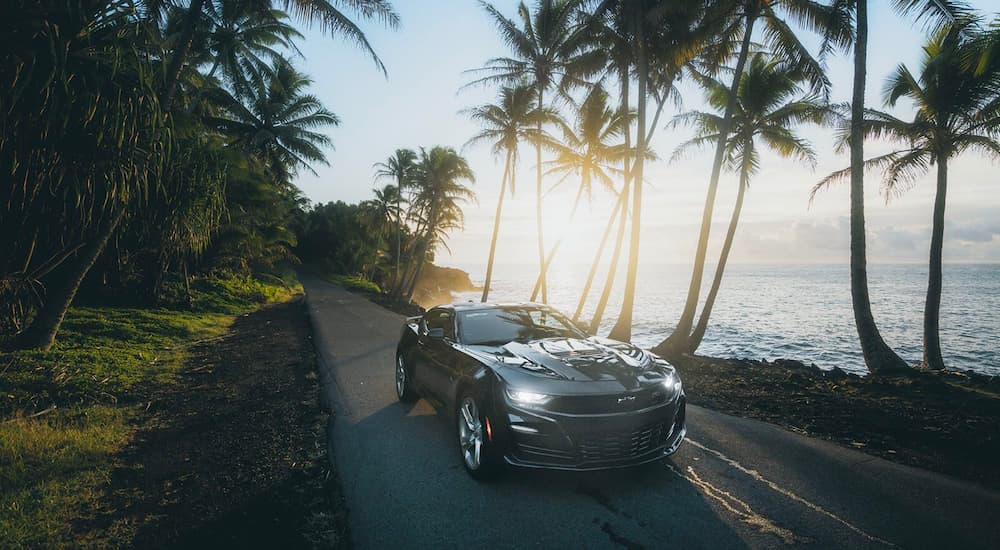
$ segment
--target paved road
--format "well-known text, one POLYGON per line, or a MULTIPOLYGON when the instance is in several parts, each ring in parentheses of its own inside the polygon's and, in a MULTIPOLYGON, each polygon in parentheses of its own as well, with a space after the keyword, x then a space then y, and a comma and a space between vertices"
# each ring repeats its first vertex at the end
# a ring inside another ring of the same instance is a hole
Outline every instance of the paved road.
POLYGON ((793 545, 816 547, 1000 548, 1000 495, 948 477, 895 464, 822 441, 807 438, 764 423, 688 406, 689 439, 672 459, 637 469, 590 473, 515 470, 493 484, 479 484, 467 476, 460 465, 451 424, 422 400, 409 407, 397 403, 393 382, 394 351, 403 318, 326 282, 306 277, 304 282, 324 372, 325 391, 336 413, 329 435, 348 506, 352 543, 358 548, 527 548, 769 548, 793 545))

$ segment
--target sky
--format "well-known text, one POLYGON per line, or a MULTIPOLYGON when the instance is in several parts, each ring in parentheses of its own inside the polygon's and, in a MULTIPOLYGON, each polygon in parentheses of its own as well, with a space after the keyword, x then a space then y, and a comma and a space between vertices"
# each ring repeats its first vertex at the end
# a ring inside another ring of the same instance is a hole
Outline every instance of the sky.
MULTIPOLYGON (((395 0, 402 26, 393 32, 373 23, 361 25, 389 72, 386 78, 364 52, 346 41, 306 28, 296 64, 314 78, 313 92, 342 119, 339 127, 328 129, 335 147, 328 151, 329 166, 315 166, 316 174, 301 173, 295 182, 312 202, 362 201, 372 196, 374 163, 385 160, 396 149, 446 145, 460 150, 475 171, 478 202, 465 207, 465 230, 451 234, 447 250, 438 251, 438 263, 463 267, 478 275, 485 263, 502 170, 486 146, 463 147, 478 128, 461 111, 467 107, 495 101, 495 89, 464 86, 474 79, 466 71, 483 66, 487 59, 509 54, 478 2, 471 0, 395 0)), ((848 155, 835 153, 833 130, 803 126, 799 131, 819 153, 816 168, 766 154, 750 185, 730 262, 786 263, 846 262, 849 256, 849 202, 846 184, 820 194, 810 207, 809 190, 823 175, 848 166, 848 155)), ((647 163, 640 256, 642 262, 691 263, 711 168, 711 150, 706 150, 669 163, 674 148, 692 135, 688 128, 669 129, 661 122, 650 144, 663 160, 647 163)), ((969 153, 951 163, 944 252, 945 262, 1000 262, 1000 198, 995 161, 969 153)), ((904 194, 887 204, 880 192, 878 173, 865 181, 869 261, 887 263, 926 262, 935 185, 931 172, 904 194)), ((545 234, 548 247, 560 235, 564 239, 559 261, 586 262, 592 257, 614 202, 611 195, 597 192, 572 222, 567 217, 575 188, 572 179, 551 190, 558 176, 545 178, 545 234)), ((921 24, 895 16, 883 0, 871 4, 867 104, 882 109, 882 86, 888 74, 902 62, 916 72, 926 31, 921 24)), ((498 249, 502 264, 513 270, 537 262, 534 214, 534 155, 525 148, 518 171, 515 197, 506 202, 498 249)), ((721 181, 712 231, 712 250, 719 248, 735 198, 737 177, 727 173, 721 181)), ((853 72, 850 57, 840 54, 827 61, 835 101, 849 100, 853 72)), ((681 83, 682 107, 666 106, 662 122, 685 110, 705 108, 699 87, 681 83)), ((869 143, 865 150, 868 157, 893 150, 891 143, 869 143)), ((994 0, 979 0, 971 3, 982 12, 996 12, 994 0)), ((494 3, 510 17, 515 13, 516 1, 494 3)), ((904 117, 912 115, 911 107, 904 103, 889 111, 904 117)), ((819 41, 805 32, 805 42, 814 45, 819 41)))

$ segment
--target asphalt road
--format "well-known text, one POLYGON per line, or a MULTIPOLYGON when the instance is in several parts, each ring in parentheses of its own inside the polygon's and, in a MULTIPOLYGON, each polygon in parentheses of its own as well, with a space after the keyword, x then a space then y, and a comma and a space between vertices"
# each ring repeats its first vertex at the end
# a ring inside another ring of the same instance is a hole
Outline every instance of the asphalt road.
POLYGON ((409 407, 396 402, 393 374, 394 353, 403 317, 328 283, 305 276, 304 282, 323 370, 324 390, 335 411, 329 437, 349 511, 350 536, 355 548, 618 548, 771 548, 789 545, 815 547, 1000 548, 1000 494, 949 477, 899 465, 756 421, 734 417, 688 405, 688 439, 671 459, 636 469, 581 473, 513 469, 497 482, 482 485, 468 477, 461 467, 452 424, 423 400, 409 407))

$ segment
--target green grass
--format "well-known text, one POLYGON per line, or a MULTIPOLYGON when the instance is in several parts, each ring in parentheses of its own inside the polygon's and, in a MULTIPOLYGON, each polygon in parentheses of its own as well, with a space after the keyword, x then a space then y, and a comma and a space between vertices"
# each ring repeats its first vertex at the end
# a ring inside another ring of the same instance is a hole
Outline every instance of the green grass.
POLYGON ((382 290, 377 284, 359 276, 353 275, 323 275, 324 279, 341 286, 348 290, 357 291, 368 292, 380 294, 382 290))
POLYGON ((94 533, 80 535, 78 522, 99 513, 103 488, 113 468, 115 455, 129 444, 137 428, 135 419, 144 391, 169 382, 183 366, 193 343, 224 334, 237 315, 251 312, 268 303, 287 300, 302 287, 248 278, 198 279, 193 282, 193 303, 191 309, 86 307, 70 309, 51 351, 0 352, 0 548, 121 544, 101 538, 108 534, 94 533), (45 411, 40 417, 28 416, 45 411))

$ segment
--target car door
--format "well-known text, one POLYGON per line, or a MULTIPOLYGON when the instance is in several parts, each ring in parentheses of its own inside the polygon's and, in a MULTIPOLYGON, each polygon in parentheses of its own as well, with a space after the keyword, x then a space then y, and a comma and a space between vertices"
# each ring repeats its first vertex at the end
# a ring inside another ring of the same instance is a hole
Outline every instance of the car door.
POLYGON ((447 402, 448 395, 447 388, 448 375, 447 371, 448 359, 455 337, 454 311, 442 308, 435 308, 425 314, 423 326, 417 339, 418 350, 417 373, 417 378, 427 391, 440 400, 447 402), (432 338, 428 333, 434 329, 441 329, 444 333, 444 338, 432 338))
POLYGON ((432 365, 431 369, 433 378, 434 391, 444 403, 451 404, 453 386, 461 374, 459 369, 461 366, 460 355, 455 348, 457 344, 456 325, 456 316, 454 310, 445 309, 434 319, 434 327, 443 329, 444 339, 432 339, 428 344, 428 357, 432 365))

